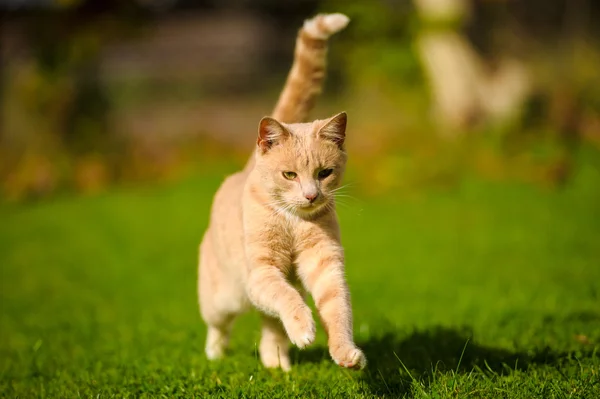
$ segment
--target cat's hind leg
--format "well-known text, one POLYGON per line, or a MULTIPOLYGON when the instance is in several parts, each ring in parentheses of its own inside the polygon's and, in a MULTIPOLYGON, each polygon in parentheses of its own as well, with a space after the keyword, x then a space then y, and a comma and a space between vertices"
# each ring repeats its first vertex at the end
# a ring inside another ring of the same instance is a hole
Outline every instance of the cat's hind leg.
POLYGON ((215 360, 223 357, 228 346, 231 327, 233 319, 229 322, 219 325, 214 325, 208 324, 207 336, 206 340, 205 351, 206 355, 209 360, 215 360))
POLYGON ((280 367, 285 371, 289 371, 291 367, 289 356, 289 340, 280 320, 263 314, 262 319, 262 332, 259 350, 260 357, 263 365, 268 368, 275 368, 280 367))
POLYGON ((243 311, 242 301, 234 293, 235 289, 231 286, 231 282, 219 267, 218 262, 214 254, 210 240, 210 236, 208 232, 203 239, 200 249, 198 291, 201 316, 208 326, 205 350, 207 358, 211 360, 223 357, 227 348, 232 325, 235 317, 243 311))

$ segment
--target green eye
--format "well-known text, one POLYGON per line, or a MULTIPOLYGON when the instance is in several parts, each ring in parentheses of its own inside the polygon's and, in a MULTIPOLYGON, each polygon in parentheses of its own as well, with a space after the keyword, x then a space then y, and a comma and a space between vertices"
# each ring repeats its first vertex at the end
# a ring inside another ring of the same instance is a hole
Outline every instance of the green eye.
POLYGON ((331 175, 333 171, 333 169, 323 169, 318 173, 318 177, 321 179, 323 179, 331 175))
POLYGON ((287 171, 282 173, 285 178, 289 180, 292 180, 296 178, 297 176, 298 175, 294 172, 287 171))

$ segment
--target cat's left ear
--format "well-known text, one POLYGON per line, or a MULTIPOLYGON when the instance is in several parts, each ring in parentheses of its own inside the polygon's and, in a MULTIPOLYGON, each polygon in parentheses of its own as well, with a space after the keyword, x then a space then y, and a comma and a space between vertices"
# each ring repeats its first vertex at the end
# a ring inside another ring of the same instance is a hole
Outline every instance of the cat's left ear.
POLYGON ((342 149, 345 140, 345 136, 347 121, 347 114, 344 112, 342 112, 330 118, 326 123, 319 131, 317 135, 318 137, 323 139, 328 140, 334 143, 341 149, 342 149))

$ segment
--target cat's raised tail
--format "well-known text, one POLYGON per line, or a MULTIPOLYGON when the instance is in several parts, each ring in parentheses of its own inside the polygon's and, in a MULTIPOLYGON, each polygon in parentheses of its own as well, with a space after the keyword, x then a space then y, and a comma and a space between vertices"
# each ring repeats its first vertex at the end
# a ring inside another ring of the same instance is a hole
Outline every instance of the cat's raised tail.
POLYGON ((299 31, 296 42, 294 61, 281 94, 273 112, 272 117, 281 122, 288 123, 297 123, 305 121, 309 112, 313 107, 317 97, 321 93, 326 71, 327 39, 334 34, 345 28, 350 20, 346 15, 339 13, 319 14, 312 18, 305 21, 303 26, 299 31))

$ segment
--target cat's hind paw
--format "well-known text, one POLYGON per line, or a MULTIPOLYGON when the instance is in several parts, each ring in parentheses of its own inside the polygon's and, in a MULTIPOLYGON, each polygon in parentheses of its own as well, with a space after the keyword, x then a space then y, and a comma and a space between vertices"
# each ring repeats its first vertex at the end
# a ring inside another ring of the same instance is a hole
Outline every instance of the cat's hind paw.
POLYGON ((216 360, 221 358, 225 356, 226 349, 228 341, 228 334, 220 329, 209 326, 207 334, 207 338, 206 342, 205 351, 206 355, 209 360, 216 360))
POLYGON ((288 372, 291 370, 291 363, 288 355, 286 353, 285 355, 276 353, 270 353, 266 354, 261 354, 261 360, 263 364, 266 368, 281 368, 283 371, 288 372))
POLYGON ((208 346, 205 350, 206 355, 208 360, 215 360, 220 359, 224 357, 225 353, 224 349, 219 347, 214 347, 208 348, 208 346))

